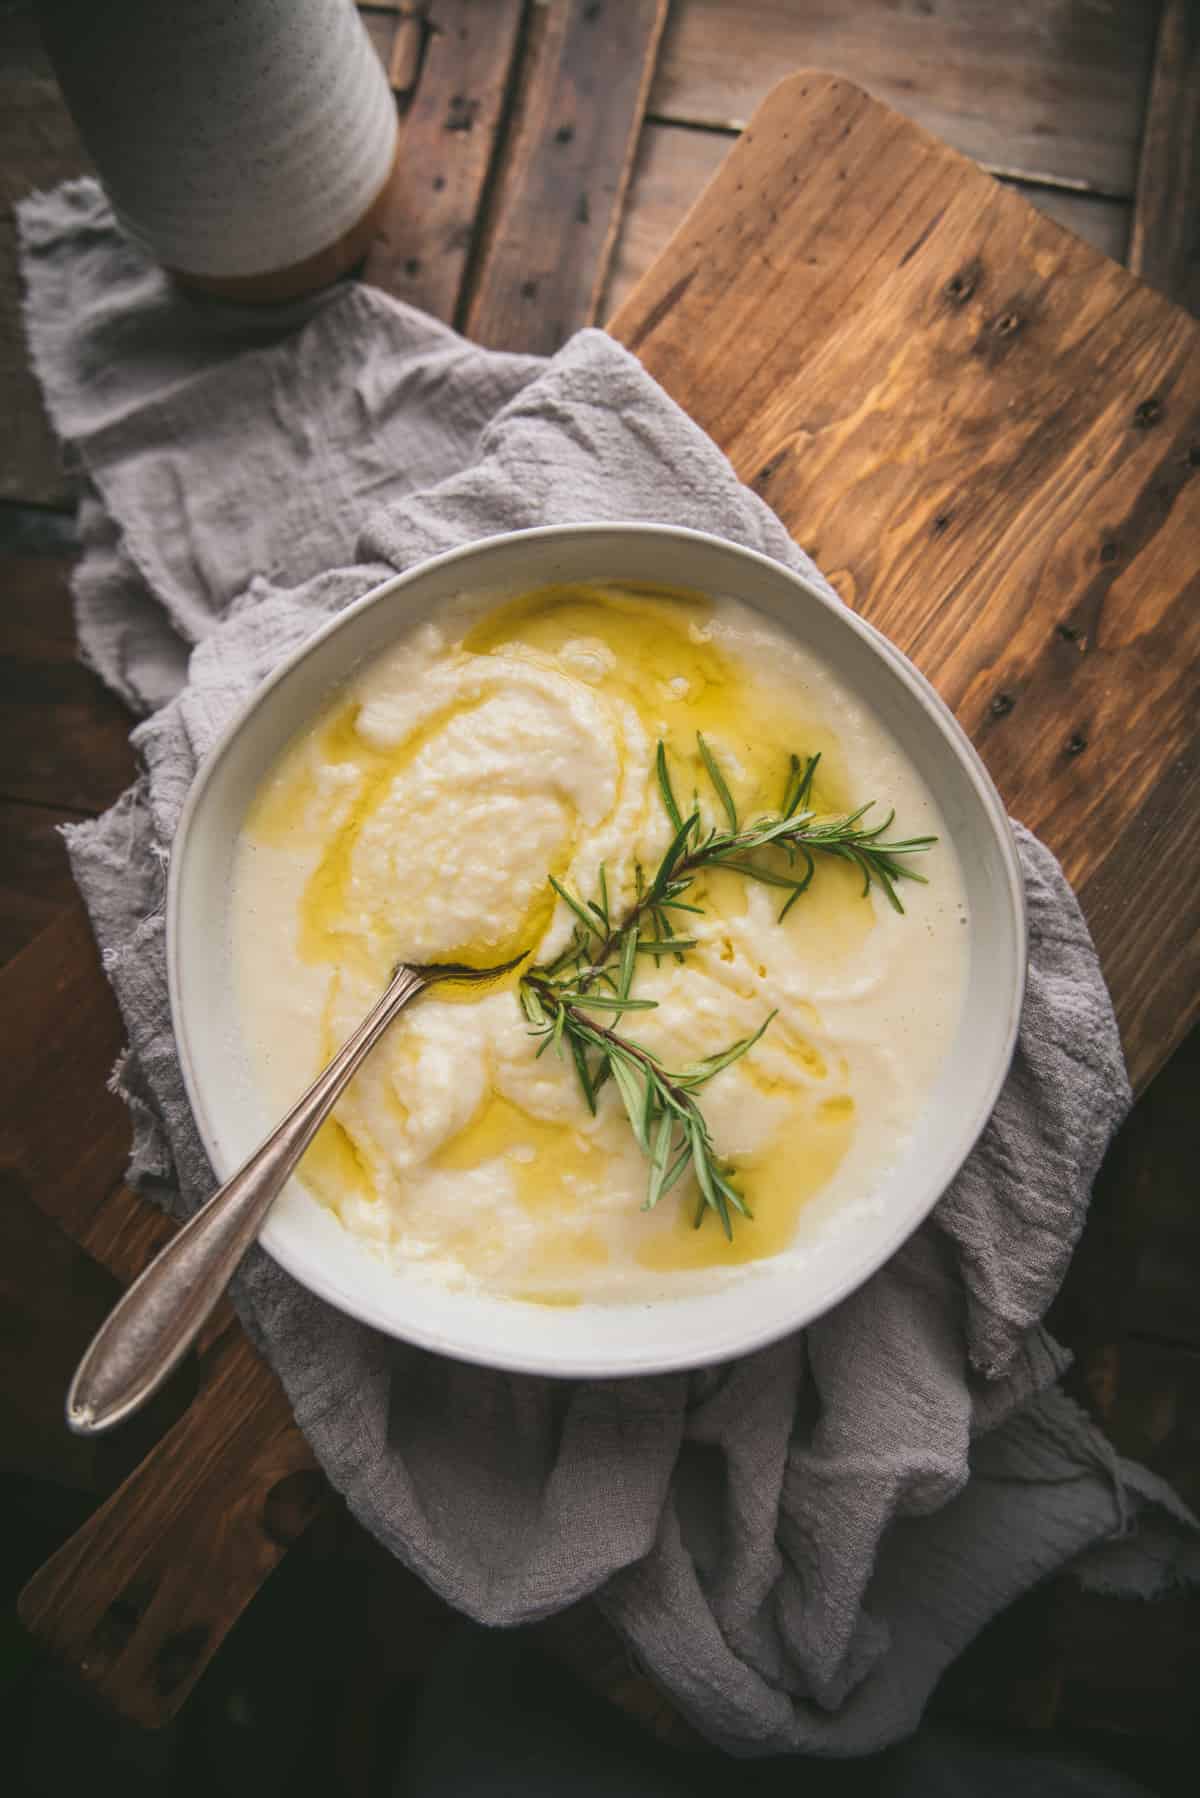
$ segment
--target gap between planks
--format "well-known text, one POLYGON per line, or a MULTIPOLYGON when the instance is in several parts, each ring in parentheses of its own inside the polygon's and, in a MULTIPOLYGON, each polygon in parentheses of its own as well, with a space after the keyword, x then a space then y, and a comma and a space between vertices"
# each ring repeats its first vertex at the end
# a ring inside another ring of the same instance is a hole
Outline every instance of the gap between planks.
MULTIPOLYGON (((611 318, 655 260, 737 142, 739 134, 727 129, 670 121, 649 113, 641 133, 627 200, 605 286, 601 316, 611 318)), ((1015 189, 1035 208, 1118 262, 1125 258, 1132 209, 1127 201, 1102 197, 1060 185, 1040 186, 1005 178, 1004 185, 1015 189)))
POLYGON ((1158 9, 1142 0, 1105 0, 1100 6, 1073 0, 950 0, 902 6, 888 0, 675 0, 649 105, 652 114, 676 122, 741 129, 776 83, 799 69, 826 69, 860 86, 976 161, 1015 176, 1078 185, 1126 198, 1133 192, 1158 9))
POLYGON ((1196 223, 1200 205, 1200 7, 1195 0, 1165 0, 1141 157, 1129 261, 1133 271, 1196 315, 1200 315, 1200 257, 1196 223))
POLYGON ((667 13, 666 0, 626 0, 618 7, 594 3, 534 7, 526 32, 502 142, 460 308, 460 324, 469 337, 489 347, 532 353, 551 353, 578 327, 595 321, 635 159, 641 125, 667 13))

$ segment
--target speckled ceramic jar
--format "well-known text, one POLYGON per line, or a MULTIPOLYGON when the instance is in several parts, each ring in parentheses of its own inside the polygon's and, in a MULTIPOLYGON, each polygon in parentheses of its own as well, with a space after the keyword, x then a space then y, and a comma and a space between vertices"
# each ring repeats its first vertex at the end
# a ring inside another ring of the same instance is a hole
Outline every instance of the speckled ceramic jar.
POLYGON ((352 265, 365 249, 396 153, 397 123, 393 95, 351 0, 39 0, 43 36, 73 115, 123 226, 137 243, 183 281, 248 300, 284 298, 326 283, 352 265))

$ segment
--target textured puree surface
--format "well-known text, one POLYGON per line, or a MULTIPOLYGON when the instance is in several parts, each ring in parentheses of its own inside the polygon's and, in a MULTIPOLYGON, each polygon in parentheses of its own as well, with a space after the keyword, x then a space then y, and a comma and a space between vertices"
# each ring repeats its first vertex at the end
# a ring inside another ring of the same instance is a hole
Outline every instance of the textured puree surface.
MULTIPOLYGON (((259 793, 242 831, 233 907, 234 944, 247 1057, 267 1112, 284 1104, 318 1071, 374 1000, 396 961, 550 959, 570 940, 571 916, 548 882, 549 873, 585 900, 595 895, 602 864, 615 917, 633 901, 637 867, 653 869, 672 835, 654 776, 655 745, 664 742, 680 804, 718 813, 696 738, 704 733, 744 819, 778 810, 791 753, 821 756, 812 805, 829 816, 878 798, 904 835, 943 831, 931 799, 890 738, 799 643, 739 603, 660 588, 573 584, 514 596, 465 596, 362 672, 286 750, 259 793)), ((349 1228, 409 1270, 539 1303, 614 1302, 686 1291, 796 1246, 804 1221, 864 1200, 910 1128, 954 1032, 965 956, 961 888, 952 848, 943 841, 923 860, 929 886, 904 882, 906 916, 898 917, 849 864, 821 857, 812 887, 780 924, 778 891, 731 872, 701 872, 691 894, 705 915, 685 919, 698 944, 685 961, 639 957, 635 993, 657 1007, 623 1017, 618 1028, 676 1068, 718 1051, 778 1013, 762 1041, 704 1088, 703 1110, 753 1212, 728 1241, 713 1223, 696 1230, 691 1177, 645 1213, 646 1166, 611 1083, 590 1115, 568 1059, 536 1054, 510 978, 499 988, 431 993, 405 1014, 359 1074, 302 1165, 303 1184, 349 1228)))

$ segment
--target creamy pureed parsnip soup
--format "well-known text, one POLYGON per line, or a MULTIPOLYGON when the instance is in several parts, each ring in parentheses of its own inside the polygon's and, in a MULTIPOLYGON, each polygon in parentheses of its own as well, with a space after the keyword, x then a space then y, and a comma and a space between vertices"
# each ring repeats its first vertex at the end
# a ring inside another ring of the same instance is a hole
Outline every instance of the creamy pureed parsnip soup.
MULTIPOLYGON (((647 1163, 614 1078, 599 1086, 591 1113, 566 1040, 543 1053, 512 974, 495 988, 432 990, 407 1009, 360 1072, 300 1167, 303 1184, 352 1231, 407 1268, 421 1264, 436 1278, 542 1303, 624 1302, 695 1290, 790 1248, 805 1217, 866 1201, 913 1126, 951 1041, 959 1012, 967 935, 961 874, 931 796, 892 738, 823 665, 773 623, 737 602, 612 585, 569 585, 504 600, 465 596, 366 667, 280 759, 251 809, 238 850, 232 924, 243 1028, 268 1111, 278 1112, 310 1081, 376 1000, 396 961, 494 963, 530 949, 524 968, 553 966, 584 933, 548 877, 585 909, 605 901, 612 924, 636 905, 675 836, 655 766, 659 742, 680 814, 701 811, 692 842, 731 827, 699 739, 724 781, 740 827, 781 813, 793 767, 820 755, 803 807, 821 823, 875 801, 864 828, 896 813, 886 841, 933 835, 939 842, 904 863, 926 881, 900 880, 901 915, 855 861, 816 851, 812 882, 779 920, 789 889, 724 867, 700 867, 676 910, 642 917, 628 994, 654 1008, 592 1011, 593 1021, 653 1053, 668 1072, 689 1068, 771 1023, 751 1049, 696 1090, 718 1166, 753 1215, 732 1214, 732 1241, 703 1201, 692 1167, 647 1211, 647 1163), (664 919, 693 944, 680 958, 647 951, 664 919)), ((802 858, 770 846, 744 858, 780 881, 804 874, 802 858)), ((616 960, 583 990, 609 999, 622 983, 616 960)))

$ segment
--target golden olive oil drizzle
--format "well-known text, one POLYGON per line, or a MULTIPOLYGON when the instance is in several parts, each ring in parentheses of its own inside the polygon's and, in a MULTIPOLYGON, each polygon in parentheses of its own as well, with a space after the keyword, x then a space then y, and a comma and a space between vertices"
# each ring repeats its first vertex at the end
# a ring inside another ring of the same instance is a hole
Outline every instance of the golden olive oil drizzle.
MULTIPOLYGON (((548 660, 560 667, 563 649, 573 641, 593 639, 611 653, 615 665, 603 677, 603 687, 631 704, 647 728, 652 743, 661 735, 678 776, 677 788, 682 804, 694 793, 710 790, 696 743, 697 731, 726 744, 744 767, 741 775, 725 770, 739 808, 749 817, 778 807, 791 748, 812 750, 812 743, 796 744, 796 716, 759 692, 752 692, 745 673, 708 634, 712 605, 701 596, 673 589, 627 588, 597 584, 572 584, 543 587, 488 612, 464 637, 462 648, 473 655, 499 653, 548 660)), ((845 811, 843 758, 827 732, 822 732, 823 763, 814 792, 815 810, 845 811)))
POLYGON ((430 1166, 439 1171, 469 1171, 486 1164, 503 1164, 512 1180, 518 1201, 528 1213, 539 1215, 551 1212, 561 1218, 586 1210, 586 1197, 601 1189, 609 1158, 605 1151, 572 1123, 538 1118, 497 1091, 493 1084, 473 1119, 437 1150, 430 1166))
POLYGON ((804 1205, 816 1197, 837 1171, 854 1137, 855 1105, 849 1094, 810 1106, 799 1104, 763 1153, 738 1159, 738 1183, 754 1215, 749 1225, 740 1220, 731 1243, 709 1224, 698 1230, 693 1227, 692 1206, 678 1205, 666 1230, 647 1235, 636 1255, 641 1267, 659 1272, 697 1271, 750 1263, 782 1252, 793 1240, 804 1205))
MULTIPOLYGON (((632 707, 651 742, 665 740, 681 805, 713 803, 695 740, 697 731, 723 750, 722 765, 742 816, 750 818, 778 808, 790 752, 823 754, 812 803, 822 813, 850 809, 843 759, 829 732, 810 729, 772 694, 762 692, 710 634, 711 605, 699 596, 666 588, 575 584, 543 587, 490 611, 467 631, 457 649, 466 656, 504 655, 581 678, 577 645, 598 645, 611 665, 594 675, 598 687, 632 707)), ((417 755, 448 723, 482 703, 475 698, 453 703, 425 721, 397 747, 382 750, 360 735, 358 702, 339 704, 265 787, 247 823, 252 840, 321 845, 299 907, 298 946, 304 960, 336 970, 348 966, 381 982, 402 949, 403 917, 387 915, 385 894, 367 932, 349 916, 355 850, 363 829, 417 755), (329 765, 355 766, 356 778, 344 786, 322 787, 317 771, 329 765)), ((538 1222, 537 1265, 508 1290, 543 1304, 573 1304, 586 1289, 586 1275, 611 1261, 603 1227, 589 1223, 593 1199, 603 1191, 611 1157, 581 1126, 535 1118, 491 1084, 473 1120, 438 1148, 430 1173, 461 1173, 492 1166, 506 1173, 521 1209, 538 1222)), ((753 1223, 739 1223, 731 1245, 715 1227, 692 1229, 693 1191, 685 1185, 662 1204, 670 1217, 647 1219, 635 1256, 642 1268, 664 1273, 742 1264, 780 1252, 792 1240, 801 1208, 831 1179, 854 1137, 854 1105, 849 1093, 831 1090, 830 1070, 816 1046, 793 1035, 788 1049, 800 1077, 790 1114, 762 1153, 738 1162, 738 1179, 755 1214, 753 1223)), ((787 922, 789 932, 820 943, 822 957, 850 958, 860 951, 875 921, 854 868, 829 859, 787 922)), ((321 1131, 304 1164, 304 1178, 334 1211, 346 1195, 379 1199, 370 1150, 337 1115, 321 1131)), ((537 945, 550 925, 555 901, 549 886, 503 937, 462 944, 452 957, 480 966, 537 945)), ((707 872, 695 895, 710 917, 729 926, 727 961, 747 905, 747 882, 736 874, 707 872)), ((483 1216, 445 1244, 467 1270, 484 1279, 505 1260, 494 1226, 483 1216)), ((761 1072, 752 1054, 741 1067, 763 1090, 788 1084, 761 1072)), ((554 871, 562 879, 578 846, 578 819, 554 871)), ((645 796, 645 818, 657 822, 658 797, 651 778, 645 796)), ((447 988, 439 996, 475 1003, 475 991, 447 988)), ((325 1059, 337 1045, 323 1040, 325 1059)))

